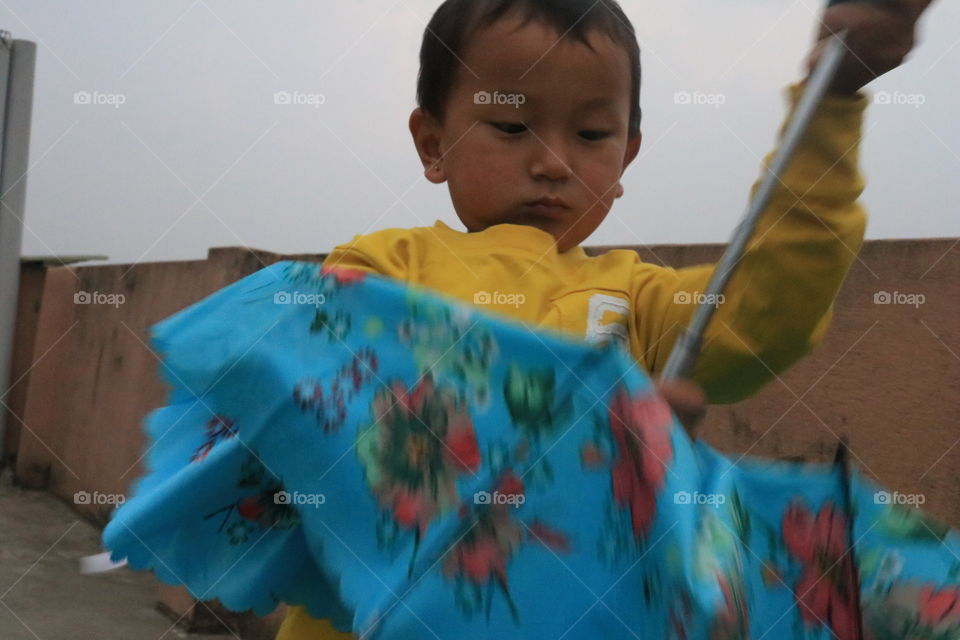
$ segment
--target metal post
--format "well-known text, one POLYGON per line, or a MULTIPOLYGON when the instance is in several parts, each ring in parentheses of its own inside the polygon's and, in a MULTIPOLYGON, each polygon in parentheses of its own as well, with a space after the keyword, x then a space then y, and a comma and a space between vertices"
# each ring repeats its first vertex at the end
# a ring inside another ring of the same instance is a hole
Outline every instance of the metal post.
POLYGON ((0 123, 0 400, 5 404, 0 404, 0 468, 4 459, 3 447, 6 416, 6 399, 9 389, 20 270, 19 266, 21 250, 30 134, 36 49, 35 43, 22 40, 13 40, 8 32, 0 31, 0 123))

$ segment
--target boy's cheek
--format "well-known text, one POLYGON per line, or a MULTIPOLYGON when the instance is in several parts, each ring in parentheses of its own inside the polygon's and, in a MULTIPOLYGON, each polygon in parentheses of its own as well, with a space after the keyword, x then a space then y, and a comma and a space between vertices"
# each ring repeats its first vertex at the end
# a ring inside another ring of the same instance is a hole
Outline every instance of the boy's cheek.
POLYGON ((479 131, 476 129, 469 134, 474 136, 474 140, 471 145, 471 149, 475 152, 489 156, 494 156, 501 158, 512 153, 516 153, 515 145, 509 144, 488 125, 481 124, 477 126, 485 129, 479 131))
POLYGON ((599 199, 608 205, 615 199, 616 186, 619 181, 622 174, 621 168, 622 164, 612 164, 595 170, 589 171, 585 174, 581 173, 579 177, 592 193, 590 198, 592 202, 599 199))
POLYGON ((505 155, 490 151, 479 155, 477 160, 472 166, 469 174, 466 178, 468 183, 483 196, 488 198, 494 195, 486 190, 495 187, 502 187, 516 180, 516 173, 524 170, 519 164, 512 162, 510 158, 505 155))

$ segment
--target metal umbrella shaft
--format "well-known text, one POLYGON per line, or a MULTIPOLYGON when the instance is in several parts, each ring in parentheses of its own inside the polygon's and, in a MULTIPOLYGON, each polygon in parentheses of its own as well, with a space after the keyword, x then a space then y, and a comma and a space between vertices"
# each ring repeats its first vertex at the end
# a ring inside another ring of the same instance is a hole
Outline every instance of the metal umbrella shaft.
POLYGON ((783 135, 782 142, 746 211, 745 215, 735 229, 732 238, 715 268, 702 301, 698 305, 688 327, 681 330, 676 343, 660 375, 660 379, 690 378, 701 350, 703 335, 716 307, 711 301, 719 299, 755 228, 760 215, 766 208, 807 127, 829 86, 844 55, 847 30, 843 30, 829 39, 817 64, 810 75, 800 99, 783 135))

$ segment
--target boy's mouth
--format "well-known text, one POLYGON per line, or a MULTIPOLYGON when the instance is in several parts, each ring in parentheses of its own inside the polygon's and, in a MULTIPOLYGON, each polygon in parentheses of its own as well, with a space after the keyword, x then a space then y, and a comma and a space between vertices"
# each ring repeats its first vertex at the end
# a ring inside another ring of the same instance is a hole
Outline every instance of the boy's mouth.
POLYGON ((562 199, 550 197, 545 197, 525 203, 525 207, 539 214, 555 215, 565 212, 569 207, 562 199))

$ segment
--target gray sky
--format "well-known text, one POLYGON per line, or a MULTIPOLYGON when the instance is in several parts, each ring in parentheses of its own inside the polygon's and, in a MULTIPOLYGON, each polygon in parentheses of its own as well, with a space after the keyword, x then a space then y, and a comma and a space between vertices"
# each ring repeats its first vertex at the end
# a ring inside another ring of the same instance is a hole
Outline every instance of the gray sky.
MULTIPOLYGON (((245 245, 284 253, 323 252, 360 234, 383 228, 430 225, 438 218, 460 229, 445 186, 425 182, 406 124, 414 102, 418 51, 423 28, 440 0, 366 0, 359 2, 212 0, 168 0, 164 2, 0 0, 0 27, 38 44, 38 53, 23 254, 108 254, 112 263, 203 258, 210 246, 245 245), (285 91, 307 104, 275 104, 274 93, 285 91), (89 94, 91 104, 76 103, 77 91, 89 94)), ((585 245, 724 242, 743 211, 747 194, 785 112, 783 86, 799 78, 821 5, 808 0, 621 0, 642 41, 644 146, 624 177, 625 194, 585 245), (675 103, 679 91, 722 96, 723 105, 675 103)), ((862 201, 869 212, 868 238, 960 237, 960 125, 955 114, 960 113, 960 3, 936 0, 921 22, 921 42, 906 65, 869 85, 870 94, 891 100, 869 106, 861 161, 868 183, 862 201)))

